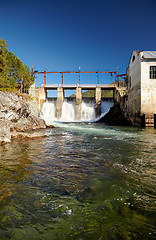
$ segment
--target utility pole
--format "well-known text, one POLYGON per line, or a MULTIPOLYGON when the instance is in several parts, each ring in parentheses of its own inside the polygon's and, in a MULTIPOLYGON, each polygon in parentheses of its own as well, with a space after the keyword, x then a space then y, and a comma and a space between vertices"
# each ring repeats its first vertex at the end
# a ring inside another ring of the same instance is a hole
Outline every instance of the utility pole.
POLYGON ((80 66, 79 69, 79 79, 78 84, 80 87, 80 66))

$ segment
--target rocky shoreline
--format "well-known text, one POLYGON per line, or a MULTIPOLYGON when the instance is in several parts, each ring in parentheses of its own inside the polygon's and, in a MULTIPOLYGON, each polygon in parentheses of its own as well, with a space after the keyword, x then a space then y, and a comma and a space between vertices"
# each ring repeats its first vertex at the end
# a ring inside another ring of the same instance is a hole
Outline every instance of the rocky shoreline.
POLYGON ((45 136, 45 134, 34 130, 44 129, 47 127, 43 119, 40 118, 40 113, 37 101, 36 99, 31 99, 28 95, 24 94, 23 95, 19 94, 16 94, 5 92, 0 91, 0 144, 11 142, 11 139, 16 137, 29 138, 33 138, 45 136))

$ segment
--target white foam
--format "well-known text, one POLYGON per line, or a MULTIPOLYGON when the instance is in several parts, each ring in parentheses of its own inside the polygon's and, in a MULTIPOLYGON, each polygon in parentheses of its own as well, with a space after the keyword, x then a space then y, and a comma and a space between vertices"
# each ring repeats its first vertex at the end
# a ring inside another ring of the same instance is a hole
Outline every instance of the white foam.
MULTIPOLYGON (((47 99, 47 101, 43 104, 42 113, 42 117, 45 121, 47 125, 50 125, 54 123, 54 122, 76 122, 75 116, 76 108, 76 103, 75 99, 72 101, 67 101, 67 99, 64 100, 62 107, 62 112, 61 117, 58 121, 55 116, 56 110, 56 101, 51 101, 47 99)), ((86 103, 83 99, 82 101, 81 110, 81 121, 84 122, 92 122, 96 121, 106 114, 109 110, 110 108, 113 104, 113 102, 106 101, 102 101, 101 106, 101 116, 98 118, 96 118, 95 109, 95 104, 93 101, 87 102, 86 103)))

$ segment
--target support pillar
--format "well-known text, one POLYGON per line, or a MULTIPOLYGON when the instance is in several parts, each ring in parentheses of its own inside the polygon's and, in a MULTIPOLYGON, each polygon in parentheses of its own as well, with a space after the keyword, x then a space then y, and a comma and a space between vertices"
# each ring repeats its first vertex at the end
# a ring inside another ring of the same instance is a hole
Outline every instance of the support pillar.
POLYGON ((80 121, 81 119, 81 110, 82 96, 82 89, 79 87, 77 87, 76 90, 76 120, 80 121))
POLYGON ((57 96, 56 111, 56 118, 59 119, 60 119, 62 112, 62 106, 64 99, 64 92, 63 87, 58 87, 57 90, 57 96))
POLYGON ((95 90, 95 104, 96 118, 100 116, 101 114, 101 88, 99 87, 98 86, 95 90))

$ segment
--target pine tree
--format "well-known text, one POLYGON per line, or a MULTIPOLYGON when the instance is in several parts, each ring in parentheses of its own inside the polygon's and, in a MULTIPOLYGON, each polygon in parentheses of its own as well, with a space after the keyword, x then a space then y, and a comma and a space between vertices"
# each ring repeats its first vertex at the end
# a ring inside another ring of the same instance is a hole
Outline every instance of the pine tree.
POLYGON ((4 40, 0 39, 0 90, 5 91, 21 90, 22 92, 26 91, 27 92, 30 86, 34 81, 34 77, 30 75, 30 70, 28 66, 22 63, 22 62, 12 51, 8 51, 6 42, 4 40))

